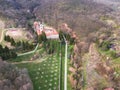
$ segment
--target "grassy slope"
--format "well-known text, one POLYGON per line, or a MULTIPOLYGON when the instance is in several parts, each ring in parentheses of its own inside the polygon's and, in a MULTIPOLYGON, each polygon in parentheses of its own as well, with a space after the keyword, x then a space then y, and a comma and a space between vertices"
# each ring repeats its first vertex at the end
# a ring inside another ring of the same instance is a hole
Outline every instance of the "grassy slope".
POLYGON ((99 49, 97 50, 103 55, 107 57, 110 57, 111 58, 112 66, 116 72, 120 72, 119 65, 120 67, 120 57, 116 58, 113 58, 111 55, 111 51, 110 50, 106 51, 102 51, 99 49))
MULTIPOLYGON (((58 43, 57 42, 56 47, 58 47, 57 49, 57 53, 52 55, 46 55, 44 58, 44 56, 38 59, 41 60, 45 58, 46 58, 43 62, 39 63, 41 62, 36 63, 32 62, 34 63, 23 63, 25 64, 21 63, 16 65, 20 68, 27 68, 31 78, 33 82, 34 88, 34 90, 58 90, 59 79, 59 75, 60 61, 60 55, 59 57, 60 53, 59 55, 60 51, 60 47, 58 43)), ((63 44, 61 48, 62 52, 62 58, 61 56, 62 60, 62 90, 63 90, 64 86, 64 55, 65 51, 64 53, 65 48, 63 47, 65 47, 63 44)), ((29 61, 30 59, 33 55, 34 54, 31 54, 29 55, 18 57, 15 59, 10 62, 18 62, 25 61, 29 61)), ((69 84, 69 79, 68 82, 68 90, 72 90, 71 87, 70 82, 69 84)), ((44 52, 39 51, 39 54, 41 54, 44 52)), ((69 68, 69 65, 68 66, 69 68)))
POLYGON ((18 67, 25 68, 27 68, 29 72, 31 78, 33 82, 34 88, 34 90, 56 90, 58 87, 58 80, 59 80, 58 76, 59 72, 58 73, 59 69, 58 66, 59 62, 60 61, 56 59, 56 56, 51 56, 47 57, 47 59, 41 63, 31 63, 23 64, 19 64, 18 67))
POLYGON ((30 55, 20 56, 14 59, 9 59, 8 61, 12 62, 16 62, 27 61, 31 59, 33 55, 34 54, 28 54, 30 55))
POLYGON ((101 51, 103 50, 98 49, 100 53, 107 56, 112 58, 112 59, 113 64, 120 64, 120 57, 116 58, 113 58, 111 56, 111 51, 110 50, 106 51, 101 51))

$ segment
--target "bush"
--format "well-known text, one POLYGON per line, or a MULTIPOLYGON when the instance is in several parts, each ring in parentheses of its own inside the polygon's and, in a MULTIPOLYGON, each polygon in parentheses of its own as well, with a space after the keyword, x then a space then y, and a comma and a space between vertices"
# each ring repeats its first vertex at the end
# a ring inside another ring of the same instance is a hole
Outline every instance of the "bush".
POLYGON ((109 45, 110 47, 110 42, 108 41, 103 41, 100 46, 103 51, 108 51, 110 49, 109 45))
POLYGON ((115 51, 111 51, 110 54, 112 58, 117 58, 117 53, 115 51))
POLYGON ((4 49, 0 44, 0 57, 2 57, 2 59, 7 60, 11 58, 16 58, 17 56, 16 52, 15 52, 11 50, 10 50, 6 45, 4 49))
POLYGON ((38 35, 38 42, 40 43, 48 41, 47 40, 47 38, 45 32, 41 32, 43 33, 40 35, 38 35))
POLYGON ((75 38, 72 38, 70 35, 70 34, 60 31, 59 32, 59 38, 64 44, 64 36, 68 42, 69 40, 69 42, 71 45, 75 44, 75 38))
POLYGON ((8 35, 9 36, 5 36, 4 39, 5 41, 10 42, 12 46, 15 46, 16 44, 14 39, 8 35))

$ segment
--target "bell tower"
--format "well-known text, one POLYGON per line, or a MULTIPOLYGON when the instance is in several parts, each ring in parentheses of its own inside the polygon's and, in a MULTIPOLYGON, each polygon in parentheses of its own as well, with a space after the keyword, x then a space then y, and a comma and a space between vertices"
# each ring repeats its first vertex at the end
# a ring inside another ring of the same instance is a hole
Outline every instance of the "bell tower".
POLYGON ((39 21, 39 25, 40 31, 43 31, 44 29, 44 23, 42 22, 41 24, 39 21))

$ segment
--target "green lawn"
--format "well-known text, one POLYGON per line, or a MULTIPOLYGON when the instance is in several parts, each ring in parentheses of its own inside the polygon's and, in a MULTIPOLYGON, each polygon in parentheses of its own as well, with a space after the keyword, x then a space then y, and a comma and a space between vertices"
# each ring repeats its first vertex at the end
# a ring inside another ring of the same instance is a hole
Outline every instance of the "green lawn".
POLYGON ((19 62, 24 61, 28 61, 32 58, 34 54, 27 54, 29 55, 21 56, 20 56, 14 59, 13 58, 8 60, 8 62, 19 62))
MULTIPOLYGON (((56 45, 57 49, 56 53, 50 55, 46 53, 45 54, 44 48, 41 52, 41 50, 37 50, 36 53, 40 55, 42 55, 42 57, 41 58, 37 58, 37 60, 32 61, 34 62, 28 63, 30 62, 26 63, 20 63, 18 64, 17 62, 16 66, 18 66, 20 68, 27 68, 31 79, 33 83, 34 89, 35 90, 59 90, 59 80, 60 70, 59 72, 60 68, 60 51, 61 49, 62 58, 61 56, 62 64, 62 76, 61 81, 62 79, 61 86, 61 90, 64 90, 64 58, 65 60, 64 56, 65 52, 63 51, 65 51, 64 44, 63 46, 62 44, 60 49, 60 44, 58 42, 54 45, 56 45), (38 62, 38 61, 42 61, 43 62, 38 62)), ((10 62, 14 62, 29 61, 30 59, 34 54, 28 54, 30 55, 26 55, 24 56, 18 57, 15 59, 10 62)), ((69 82, 69 78, 68 81, 68 90, 72 90, 71 87, 70 83, 69 82)), ((69 64, 68 62, 68 68, 69 66, 70 62, 69 64)), ((70 52, 69 48, 68 51, 69 52, 70 52)), ((68 61, 69 63, 69 60, 68 61)), ((68 73, 69 75, 69 72, 68 73)))
POLYGON ((31 53, 26 55, 20 56, 17 57, 13 59, 13 58, 6 61, 11 62, 16 62, 27 61, 31 60, 31 59, 34 55, 36 52, 36 54, 40 54, 38 55, 40 56, 44 54, 44 49, 42 48, 38 50, 35 52, 35 53, 31 53))
POLYGON ((34 63, 20 64, 16 65, 21 68, 27 68, 30 76, 32 80, 34 86, 34 90, 58 90, 59 74, 59 60, 55 58, 57 57, 55 56, 48 56, 45 61, 44 61, 41 63, 34 63))
POLYGON ((118 58, 117 58, 111 61, 115 64, 119 64, 120 66, 120 57, 118 58))

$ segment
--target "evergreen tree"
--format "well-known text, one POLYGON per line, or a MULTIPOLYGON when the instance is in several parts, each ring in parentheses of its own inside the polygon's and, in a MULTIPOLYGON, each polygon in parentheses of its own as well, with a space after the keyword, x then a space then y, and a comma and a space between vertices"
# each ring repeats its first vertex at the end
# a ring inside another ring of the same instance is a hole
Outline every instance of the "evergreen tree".
POLYGON ((45 32, 42 32, 42 41, 46 42, 47 40, 47 38, 45 32))
POLYGON ((6 46, 5 46, 4 50, 5 54, 7 52, 9 52, 9 48, 6 46))
POLYGON ((25 49, 25 43, 26 42, 22 41, 22 47, 24 51, 25 49))
POLYGON ((42 32, 42 34, 38 36, 38 43, 46 42, 47 40, 47 38, 45 32, 42 32))
POLYGON ((16 44, 13 38, 11 38, 11 45, 13 46, 17 45, 16 44))
POLYGON ((12 56, 12 58, 16 58, 17 56, 18 55, 14 52, 11 52, 12 56))
POLYGON ((10 35, 6 36, 6 41, 10 42, 11 40, 10 36, 8 36, 10 35))
POLYGON ((3 51, 3 48, 1 44, 0 47, 0 55, 3 51))
POLYGON ((21 46, 21 41, 18 41, 16 44, 17 47, 21 46))
POLYGON ((63 33, 61 30, 59 33, 59 38, 62 42, 63 40, 64 42, 63 33))

